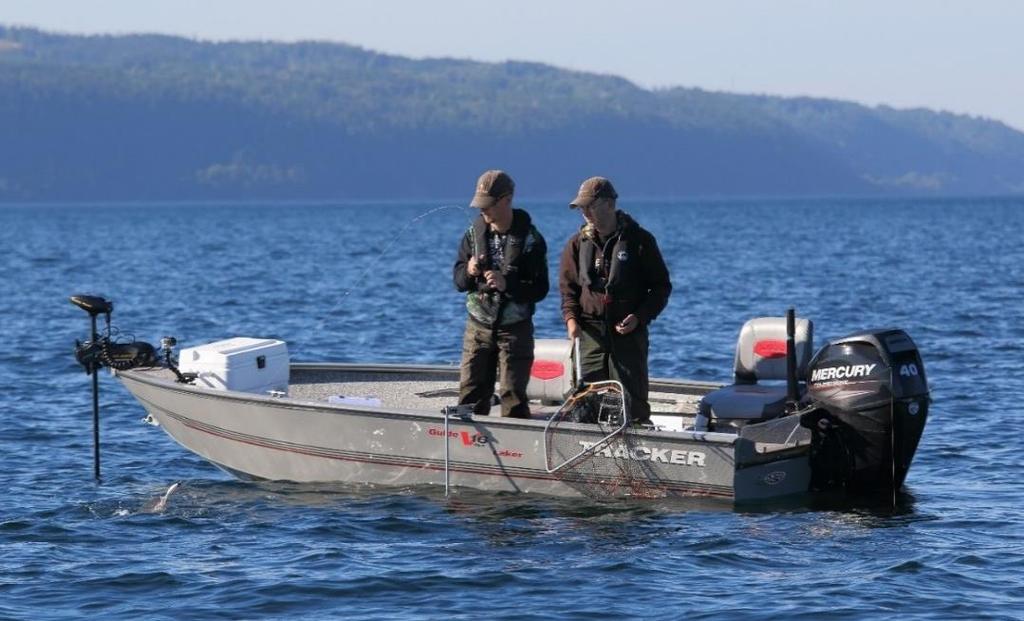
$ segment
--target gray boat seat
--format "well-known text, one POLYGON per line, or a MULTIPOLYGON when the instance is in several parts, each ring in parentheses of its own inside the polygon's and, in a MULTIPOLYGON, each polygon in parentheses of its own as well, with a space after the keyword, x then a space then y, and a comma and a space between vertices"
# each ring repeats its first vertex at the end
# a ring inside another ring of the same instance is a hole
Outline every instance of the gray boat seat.
POLYGON ((534 359, 527 388, 527 399, 537 400, 545 404, 561 404, 571 392, 574 386, 573 342, 567 339, 536 339, 534 347, 534 359))
MULTIPOLYGON (((776 417, 784 413, 786 394, 786 318, 755 318, 745 323, 740 332, 737 344, 734 363, 735 383, 712 392, 704 396, 699 405, 699 411, 710 420, 735 421, 759 421, 776 417), (780 379, 782 383, 762 383, 780 379)), ((808 319, 796 318, 794 337, 798 379, 806 376, 807 365, 813 353, 813 323, 808 319)))

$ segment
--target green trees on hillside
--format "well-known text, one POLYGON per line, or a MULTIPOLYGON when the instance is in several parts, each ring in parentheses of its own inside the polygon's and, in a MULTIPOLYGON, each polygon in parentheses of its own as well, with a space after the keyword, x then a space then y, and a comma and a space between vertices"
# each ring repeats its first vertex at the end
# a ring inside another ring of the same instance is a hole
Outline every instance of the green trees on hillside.
POLYGON ((733 95, 680 88, 648 91, 620 78, 569 71, 534 63, 491 64, 449 59, 412 60, 339 44, 208 43, 163 36, 65 36, 0 26, 0 198, 168 198, 252 196, 327 197, 449 195, 484 167, 503 166, 529 181, 529 195, 562 195, 566 185, 598 171, 616 177, 617 184, 641 195, 867 192, 890 188, 956 192, 1020 191, 1024 186, 1024 136, 996 122, 919 110, 903 111, 822 100, 733 95))

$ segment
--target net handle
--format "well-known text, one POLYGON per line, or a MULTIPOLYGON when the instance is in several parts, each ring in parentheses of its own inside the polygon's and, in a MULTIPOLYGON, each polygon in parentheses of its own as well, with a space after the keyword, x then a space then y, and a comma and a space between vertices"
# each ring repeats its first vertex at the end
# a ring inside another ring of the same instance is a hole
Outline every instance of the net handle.
POLYGON ((583 382, 581 356, 580 352, 581 346, 581 340, 579 336, 573 338, 573 353, 575 374, 574 383, 574 392, 580 389, 583 382))

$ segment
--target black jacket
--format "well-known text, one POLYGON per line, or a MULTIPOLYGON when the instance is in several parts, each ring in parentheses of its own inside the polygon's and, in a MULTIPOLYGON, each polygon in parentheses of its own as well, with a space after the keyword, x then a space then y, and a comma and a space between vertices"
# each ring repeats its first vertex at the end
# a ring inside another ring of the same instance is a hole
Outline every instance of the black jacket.
POLYGON ((528 212, 514 208, 512 225, 509 230, 504 251, 505 261, 503 265, 489 268, 499 270, 506 279, 506 291, 500 294, 487 286, 484 275, 470 276, 467 270, 469 260, 474 254, 488 256, 487 238, 493 234, 482 217, 478 217, 462 237, 453 269, 453 282, 458 291, 467 292, 467 308, 475 318, 491 325, 499 318, 478 316, 481 304, 485 307, 490 303, 502 307, 501 313, 510 317, 532 316, 535 305, 545 297, 549 290, 549 282, 545 241, 532 223, 528 212))
POLYGON ((559 277, 563 319, 617 323, 631 313, 636 315, 643 326, 649 325, 666 306, 672 289, 669 273, 654 236, 640 226, 626 213, 619 211, 618 215, 620 224, 619 229, 599 246, 592 228, 585 225, 566 245, 560 258, 559 277), (599 269, 594 264, 598 259, 601 265, 599 269))

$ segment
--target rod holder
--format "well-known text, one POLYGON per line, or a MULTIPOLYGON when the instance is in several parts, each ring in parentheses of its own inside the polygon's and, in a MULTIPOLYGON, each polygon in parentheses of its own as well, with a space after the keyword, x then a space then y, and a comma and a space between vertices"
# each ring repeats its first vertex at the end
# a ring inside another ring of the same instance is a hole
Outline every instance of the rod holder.
POLYGON ((786 351, 787 373, 787 402, 791 410, 795 410, 799 399, 797 377, 796 348, 795 345, 795 309, 791 307, 786 311, 786 351))

